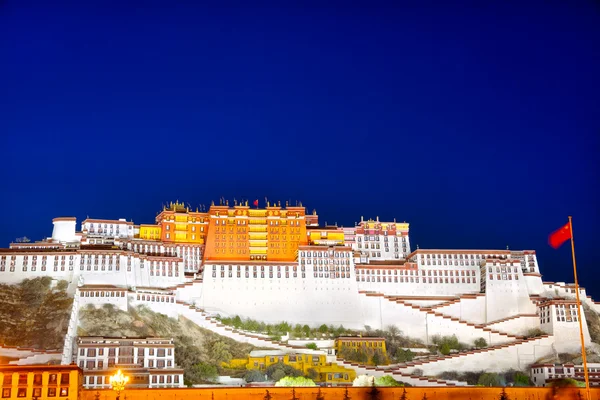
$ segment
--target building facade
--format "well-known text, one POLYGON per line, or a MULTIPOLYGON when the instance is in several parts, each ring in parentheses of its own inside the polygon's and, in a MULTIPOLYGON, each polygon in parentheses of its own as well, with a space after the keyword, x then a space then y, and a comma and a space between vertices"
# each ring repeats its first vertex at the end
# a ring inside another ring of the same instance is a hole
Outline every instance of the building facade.
POLYGON ((250 353, 247 359, 234 359, 223 365, 230 368, 244 368, 248 370, 258 370, 264 372, 269 366, 280 363, 290 366, 302 372, 304 375, 313 377, 315 382, 330 385, 351 385, 357 374, 351 369, 341 367, 336 364, 327 361, 327 357, 323 354, 296 352, 289 352, 273 350, 255 350, 250 353))
POLYGON ((83 380, 83 371, 75 365, 0 365, 0 394, 2 399, 31 399, 35 398, 44 399, 52 399, 79 400, 79 393, 83 380))
POLYGON ((157 338, 118 338, 96 337, 79 337, 77 341, 77 350, 76 363, 83 371, 83 386, 88 389, 97 389, 110 388, 109 378, 119 369, 130 378, 127 388, 161 388, 184 387, 183 370, 175 365, 175 348, 173 339, 157 338))
MULTIPOLYGON (((531 379, 535 386, 549 386, 556 381, 567 378, 576 380, 581 382, 585 382, 584 370, 583 365, 577 365, 570 363, 565 364, 534 364, 531 366, 530 373, 531 379)), ((600 363, 587 363, 590 386, 596 387, 600 386, 600 363)))

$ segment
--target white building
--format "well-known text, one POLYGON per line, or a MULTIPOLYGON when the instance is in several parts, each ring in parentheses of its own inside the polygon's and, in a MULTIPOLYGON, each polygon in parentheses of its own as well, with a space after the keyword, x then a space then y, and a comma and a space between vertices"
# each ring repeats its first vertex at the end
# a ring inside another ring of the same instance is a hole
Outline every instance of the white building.
POLYGON ((409 227, 409 223, 385 222, 380 222, 378 217, 374 220, 365 221, 361 216, 361 222, 354 228, 354 232, 344 229, 344 233, 347 237, 346 241, 352 248, 360 253, 360 263, 368 263, 369 261, 396 260, 404 259, 411 253, 408 233, 409 227))
MULTIPOLYGON (((570 363, 566 364, 535 364, 531 365, 530 374, 532 380, 535 386, 548 386, 552 381, 568 378, 580 381, 585 381, 584 370, 583 365, 576 365, 570 363)), ((587 363, 590 386, 600 386, 600 363, 587 363)))
POLYGON ((157 388, 184 387, 183 370, 175 366, 175 353, 174 340, 162 338, 119 338, 97 337, 80 337, 77 341, 77 365, 84 370, 84 387, 88 389, 99 389, 110 388, 109 377, 119 369, 131 378, 128 384, 128 388, 157 388))
POLYGON ((101 219, 92 219, 88 218, 83 221, 81 230, 91 241, 91 238, 134 238, 134 224, 130 221, 126 221, 126 219, 111 220, 101 219))

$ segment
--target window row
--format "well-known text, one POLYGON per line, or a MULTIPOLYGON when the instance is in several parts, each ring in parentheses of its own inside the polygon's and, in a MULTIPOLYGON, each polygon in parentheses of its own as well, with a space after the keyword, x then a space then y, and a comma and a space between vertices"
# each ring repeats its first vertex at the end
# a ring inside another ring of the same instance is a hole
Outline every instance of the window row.
MULTIPOLYGON (((16 389, 17 398, 38 398, 42 397, 42 387, 35 387, 31 389, 31 396, 26 395, 29 389, 25 387, 16 389)), ((47 387, 47 393, 46 397, 57 397, 57 387, 47 387)), ((69 393, 69 387, 61 387, 58 391, 59 397, 68 397, 69 393)), ((11 388, 2 388, 2 398, 11 398, 12 390, 11 388)))
MULTIPOLYGON (((248 273, 250 272, 245 272, 244 278, 265 278, 265 272, 259 272, 261 273, 256 272, 248 273)), ((290 278, 290 273, 286 272, 284 276, 280 271, 275 276, 273 272, 268 272, 268 278, 275 278, 273 277, 281 278, 285 277, 286 278, 290 278)), ((226 277, 232 278, 234 277, 233 272, 229 271, 226 277)), ((238 278, 242 278, 242 273, 237 271, 236 276, 238 278)), ((226 276, 225 272, 221 272, 220 275, 221 278, 225 278, 226 276)), ((298 276, 297 272, 293 272, 292 275, 293 278, 297 278, 298 276)), ((217 277, 217 273, 213 271, 212 275, 213 279, 217 277)), ((302 272, 301 277, 305 279, 305 272, 302 272)))
POLYGON ((125 292, 123 291, 92 291, 82 290, 80 293, 80 297, 125 297, 125 292))
POLYGON ((408 277, 396 277, 376 276, 370 277, 360 276, 362 277, 357 277, 357 281, 364 282, 402 283, 420 283, 422 279, 422 283, 440 283, 453 284, 466 283, 468 284, 473 283, 477 283, 475 278, 469 278, 471 277, 463 278, 430 278, 408 277))
POLYGON ((137 300, 140 301, 163 302, 171 303, 175 303, 175 298, 170 296, 166 296, 144 295, 137 294, 137 300))

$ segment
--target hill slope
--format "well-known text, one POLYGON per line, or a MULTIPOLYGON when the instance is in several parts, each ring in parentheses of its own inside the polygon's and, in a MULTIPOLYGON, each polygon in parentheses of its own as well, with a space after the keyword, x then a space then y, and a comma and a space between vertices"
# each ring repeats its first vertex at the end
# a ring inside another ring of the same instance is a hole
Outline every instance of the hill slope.
POLYGON ((131 307, 127 313, 108 304, 98 308, 88 306, 80 310, 78 336, 107 336, 118 337, 122 336, 139 337, 159 337, 175 339, 175 348, 176 364, 183 368, 185 372, 184 378, 187 384, 206 382, 208 378, 205 372, 208 366, 219 370, 222 362, 226 362, 233 358, 245 358, 255 347, 245 343, 240 343, 202 328, 182 317, 176 319, 154 312, 145 306, 131 307))
POLYGON ((66 332, 73 299, 68 296, 66 291, 67 281, 61 281, 52 288, 52 279, 48 277, 43 277, 32 279, 27 279, 16 285, 0 284, 0 343, 11 346, 30 347, 41 349, 61 349, 66 332))

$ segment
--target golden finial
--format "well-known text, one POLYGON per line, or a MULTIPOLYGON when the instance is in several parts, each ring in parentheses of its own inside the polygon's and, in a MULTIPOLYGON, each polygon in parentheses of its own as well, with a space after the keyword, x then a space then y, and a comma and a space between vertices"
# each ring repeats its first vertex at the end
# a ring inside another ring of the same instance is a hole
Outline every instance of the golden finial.
POLYGON ((289 203, 287 200, 286 203, 286 209, 289 205, 289 203))
POLYGON ((216 205, 214 204, 214 200, 211 200, 211 206, 212 206, 216 205))
POLYGON ((229 206, 228 200, 226 200, 225 203, 226 206, 229 206))
POLYGON ((313 215, 317 215, 316 209, 313 209, 313 215))
POLYGON ((196 213, 200 212, 199 211, 198 207, 196 207, 196 213))

